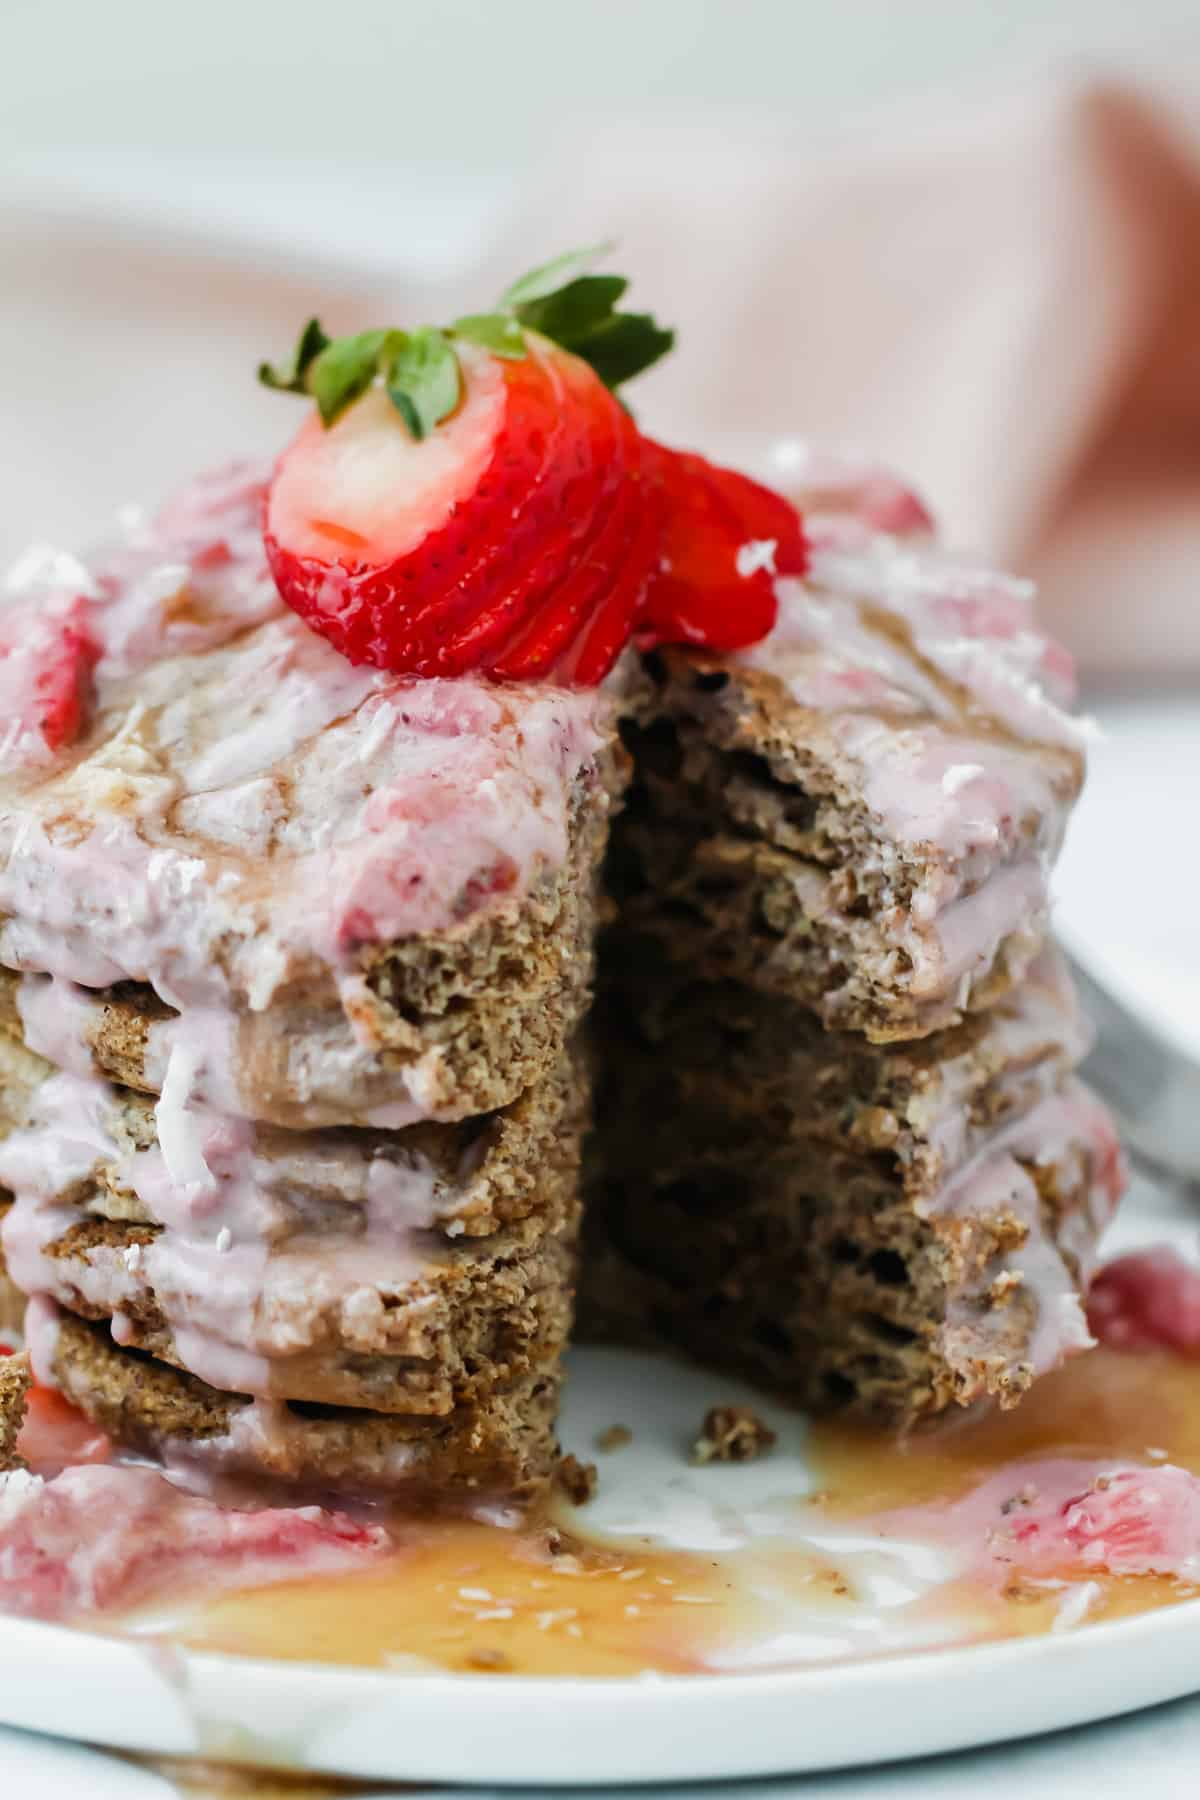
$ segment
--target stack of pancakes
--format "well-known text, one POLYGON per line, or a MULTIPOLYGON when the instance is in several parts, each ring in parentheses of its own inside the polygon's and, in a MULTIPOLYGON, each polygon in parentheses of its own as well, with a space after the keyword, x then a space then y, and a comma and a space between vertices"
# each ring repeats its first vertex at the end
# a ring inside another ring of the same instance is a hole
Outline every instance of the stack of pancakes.
POLYGON ((761 1377, 797 1399, 905 1421, 987 1393, 1009 1400, 1086 1339, 1080 1297, 1120 1176, 1108 1123, 1072 1077, 1085 1041, 1065 975, 1046 946, 1048 877, 1084 767, 1058 654, 1036 630, 1023 587, 943 557, 920 536, 924 516, 852 469, 801 495, 813 543, 810 575, 778 584, 780 618, 769 638, 743 654, 631 653, 600 691, 406 678, 353 668, 282 606, 262 557, 260 477, 235 475, 197 488, 84 568, 53 559, 20 603, 51 653, 77 654, 85 600, 90 702, 78 740, 53 751, 18 719, 0 742, 0 1200, 10 1277, 26 1295, 33 1365, 119 1440, 202 1479, 224 1471, 394 1491, 529 1490, 550 1472, 561 1359, 571 1322, 590 1080, 579 1040, 602 936, 595 1053, 600 1080, 582 1280, 587 1330, 626 1341, 668 1343, 761 1377))

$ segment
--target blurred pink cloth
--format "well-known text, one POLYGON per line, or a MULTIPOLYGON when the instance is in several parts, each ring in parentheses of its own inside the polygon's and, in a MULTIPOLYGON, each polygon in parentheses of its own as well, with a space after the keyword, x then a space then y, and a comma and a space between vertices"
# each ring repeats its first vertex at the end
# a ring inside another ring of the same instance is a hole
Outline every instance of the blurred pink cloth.
POLYGON ((639 303, 680 327, 681 351, 633 391, 639 417, 666 437, 752 462, 764 438, 780 433, 876 453, 916 481, 952 538, 1039 578, 1045 618, 1092 670, 1200 672, 1200 105, 1099 83, 937 122, 902 114, 837 148, 808 146, 794 133, 746 125, 602 127, 555 159, 561 171, 503 253, 506 268, 562 245, 616 236, 639 303))

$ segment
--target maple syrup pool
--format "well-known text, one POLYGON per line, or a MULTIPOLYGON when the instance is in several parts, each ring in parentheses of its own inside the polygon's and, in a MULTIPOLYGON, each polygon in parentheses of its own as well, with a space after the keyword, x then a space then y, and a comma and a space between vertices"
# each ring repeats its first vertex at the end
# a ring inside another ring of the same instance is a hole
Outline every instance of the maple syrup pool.
MULTIPOLYGON (((1082 1493, 1108 1505, 1120 1480, 1185 1484, 1200 1474, 1200 1384, 1196 1362, 1158 1350, 1128 1355, 1102 1347, 1043 1380, 1013 1413, 983 1413, 900 1441, 835 1422, 805 1423, 764 1405, 782 1435, 777 1449, 750 1466, 691 1468, 675 1444, 678 1474, 662 1481, 662 1456, 623 1508, 619 1493, 633 1486, 637 1444, 594 1453, 601 1478, 598 1500, 517 1526, 458 1519, 394 1521, 395 1551, 349 1574, 321 1575, 206 1598, 170 1593, 128 1615, 88 1620, 89 1627, 242 1655, 407 1671, 449 1670, 491 1674, 634 1676, 782 1668, 1075 1629, 1192 1599, 1200 1573, 1200 1506, 1182 1521, 1187 1541, 1169 1557, 1145 1533, 1164 1496, 1140 1489, 1115 1520, 1081 1515, 1092 1530, 1064 1530, 1082 1493)), ((717 1378, 689 1370, 681 1381, 720 1398, 717 1378)), ((1179 1524, 1173 1491, 1165 1496, 1171 1523, 1179 1524)))

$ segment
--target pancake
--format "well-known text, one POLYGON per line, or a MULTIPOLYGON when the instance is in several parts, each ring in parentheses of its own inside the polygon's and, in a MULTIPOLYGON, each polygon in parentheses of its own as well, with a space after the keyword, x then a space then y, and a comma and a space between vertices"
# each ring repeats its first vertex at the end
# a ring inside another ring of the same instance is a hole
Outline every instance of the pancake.
POLYGON ((987 1396, 1009 1405, 1041 1374, 1089 1342, 1082 1308, 1097 1244, 1121 1191, 1121 1160, 1108 1118, 1071 1075, 1089 1039, 1060 959, 1046 952, 1022 985, 992 1010, 916 1043, 873 1045, 855 1034, 827 1032, 797 1004, 748 988, 651 981, 642 946, 621 938, 604 953, 615 958, 598 1014, 605 1047, 591 1156, 580 1326, 588 1337, 683 1347, 705 1362, 746 1373, 799 1403, 902 1426, 987 1396))
POLYGON ((0 1474, 20 1466, 17 1442, 25 1418, 26 1398, 31 1379, 28 1358, 23 1355, 10 1355, 0 1359, 0 1474))
POLYGON ((214 1385, 259 1395, 399 1412, 444 1414, 523 1373, 567 1339, 574 1282, 585 1080, 573 1060, 503 1113, 456 1126, 427 1124, 401 1132, 288 1133, 191 1111, 169 1125, 144 1095, 54 1070, 10 1042, 0 1073, 0 1114, 18 1125, 0 1145, 0 1177, 16 1197, 2 1228, 8 1265, 17 1284, 89 1319, 108 1321, 117 1340, 188 1369, 214 1385))
POLYGON ((65 1395, 116 1440, 205 1485, 223 1476, 260 1478, 317 1491, 332 1489, 379 1490, 411 1499, 527 1496, 544 1488, 559 1453, 554 1431, 559 1379, 557 1355, 510 1386, 442 1417, 411 1416, 299 1403, 263 1402, 215 1389, 183 1371, 114 1345, 106 1329, 63 1314, 53 1328, 48 1370, 65 1395))

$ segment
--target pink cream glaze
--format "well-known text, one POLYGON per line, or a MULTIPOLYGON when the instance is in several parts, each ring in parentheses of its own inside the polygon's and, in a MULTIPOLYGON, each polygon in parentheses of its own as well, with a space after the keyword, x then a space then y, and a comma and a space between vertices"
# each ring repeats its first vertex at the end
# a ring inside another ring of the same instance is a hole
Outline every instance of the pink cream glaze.
POLYGON ((385 1554, 393 1547, 388 1532, 316 1506, 239 1512, 180 1492, 163 1476, 143 1468, 101 1465, 69 1468, 48 1482, 22 1471, 0 1477, 0 1611, 55 1621, 132 1607, 167 1589, 173 1594, 259 1586, 302 1577, 349 1572, 385 1554))
POLYGON ((1006 939, 1016 966, 1033 954, 1049 912, 1049 872, 1061 846, 1071 786, 1070 766, 1085 744, 1085 728, 1066 711, 1075 696, 1070 658, 1036 626, 1032 586, 949 554, 933 543, 931 519, 921 502, 886 472, 860 459, 819 454, 793 444, 775 475, 804 513, 812 563, 806 579, 778 581, 779 620, 768 638, 742 655, 743 662, 778 676, 799 703, 825 716, 836 748, 857 768, 866 806, 881 822, 884 837, 929 863, 909 906, 897 906, 888 933, 913 962, 912 996, 929 1002, 956 993, 965 1006, 974 981, 987 973, 1006 939))
MULTIPOLYGON (((296 1124, 317 1127, 349 1123, 398 1130, 440 1114, 437 1090, 441 1056, 436 1048, 402 1067, 384 1066, 379 1054, 335 1014, 322 1023, 282 1037, 287 1059, 285 1085, 296 1124), (364 1104, 363 1095, 383 1087, 389 1097, 382 1103, 364 1104)), ((243 1065, 244 1018, 226 1006, 189 1006, 183 1015, 154 1019, 147 1028, 143 1070, 150 1085, 161 1090, 174 1068, 172 1092, 186 1092, 187 1100, 236 1117, 256 1102, 256 1095, 246 1092, 243 1065)), ((95 993, 58 975, 25 975, 18 984, 17 1001, 26 1046, 59 1067, 87 1077, 94 1071, 92 1039, 99 1020, 100 1001, 95 993)), ((351 993, 354 983, 346 981, 342 991, 351 993)))
MULTIPOLYGON (((259 530, 264 478, 244 468, 198 483, 149 522, 129 522, 122 540, 84 566, 58 553, 26 558, 16 607, 28 624, 80 606, 97 659, 90 723, 81 745, 56 757, 22 724, 0 740, 0 963, 94 989, 125 979, 148 982, 184 1015, 159 1048, 163 1062, 177 1053, 193 1088, 213 1104, 241 1112, 233 1049, 238 1011, 263 1012, 287 983, 331 977, 355 1022, 364 1069, 376 1048, 358 1005, 362 947, 453 927, 475 914, 513 906, 566 857, 571 788, 595 781, 595 760, 612 727, 607 695, 537 686, 500 688, 477 681, 407 681, 352 667, 284 607, 267 572, 259 530)), ((394 1103, 377 1122, 397 1127, 430 1115, 436 1069, 397 1070, 394 1103)), ((28 680, 19 658, 0 647, 0 697, 28 680)), ((43 1005, 42 1041, 62 1041, 79 1022, 77 1012, 52 1023, 43 1005)), ((337 1043, 327 1053, 343 1060, 356 1046, 337 1043)))
MULTIPOLYGON (((1044 1092, 1059 1086, 1064 1072, 1077 1066, 1088 1052, 1093 1035, 1062 957, 1054 946, 1044 947, 1021 983, 989 1012, 986 1046, 987 1066, 1027 1090, 1031 1077, 1040 1072, 1044 1092)), ((975 1115, 979 1078, 977 1047, 973 1041, 954 1056, 942 1057, 933 1087, 914 1091, 905 1112, 916 1135, 915 1150, 924 1168, 945 1179, 966 1164, 980 1133, 975 1115)))
MULTIPOLYGON (((803 513, 813 557, 807 586, 818 596, 811 615, 789 623, 808 628, 811 644, 827 643, 821 608, 844 598, 855 608, 875 606, 906 628, 912 650, 965 690, 967 703, 1029 741, 1077 746, 1080 729, 1063 711, 1075 698, 1074 668, 1069 654, 1036 626, 1033 584, 997 572, 936 545, 934 521, 920 498, 889 471, 863 458, 820 451, 794 442, 778 461, 778 482, 803 513)), ((869 617, 862 633, 852 633, 850 648, 870 666, 881 649, 869 617)), ((907 664, 899 689, 913 692, 914 658, 902 650, 896 668, 907 664)))
POLYGON ((54 1387, 53 1373, 59 1326, 59 1308, 49 1295, 35 1290, 31 1292, 24 1314, 24 1338, 35 1380, 48 1387, 54 1387))
MULTIPOLYGON (((1108 1113, 1080 1082, 1072 1080, 1020 1118, 992 1135, 966 1164, 954 1173, 923 1209, 927 1216, 948 1220, 1008 1213, 1025 1229, 1024 1242, 988 1265, 987 1280, 1034 1298, 1034 1327, 1023 1357, 1038 1376, 1094 1343, 1082 1303, 1094 1268, 1094 1247, 1124 1192, 1126 1169, 1108 1113), (1059 1224, 1056 1242, 1045 1229, 1040 1196, 1030 1167, 1053 1164, 1078 1170, 1088 1194, 1084 1206, 1059 1224)), ((989 1317, 998 1330, 1003 1329, 1003 1309, 982 1318, 974 1301, 968 1295, 950 1306, 944 1333, 949 1349, 961 1327, 970 1330, 972 1357, 979 1356, 979 1334, 989 1317)))
MULTIPOLYGON (((334 1318, 346 1348, 371 1354, 392 1321, 404 1323, 392 1306, 454 1233, 454 1190, 436 1195, 433 1169, 419 1154, 395 1161, 341 1145, 329 1156, 320 1141, 298 1133, 288 1154, 260 1155, 253 1125, 191 1106, 179 1109, 165 1129, 166 1094, 159 1105, 160 1144, 137 1151, 118 1142, 114 1129, 115 1092, 100 1080, 63 1072, 42 1083, 27 1126, 0 1143, 0 1181, 16 1197, 3 1224, 3 1249, 13 1280, 40 1305, 47 1295, 70 1305, 81 1297, 112 1318, 116 1342, 128 1337, 126 1307, 152 1286, 184 1366, 216 1388, 266 1397, 277 1391, 289 1357, 307 1351, 319 1338, 322 1319, 334 1318), (70 1194, 106 1168, 162 1228, 151 1243, 131 1247, 95 1246, 86 1262, 52 1257, 49 1248, 81 1218, 70 1194), (297 1221, 290 1198, 311 1191, 328 1195, 317 1217, 297 1221), (339 1209, 352 1206, 362 1225, 357 1232, 340 1223, 339 1209)), ((44 1333, 34 1361, 40 1379, 50 1381, 53 1343, 44 1333)))

